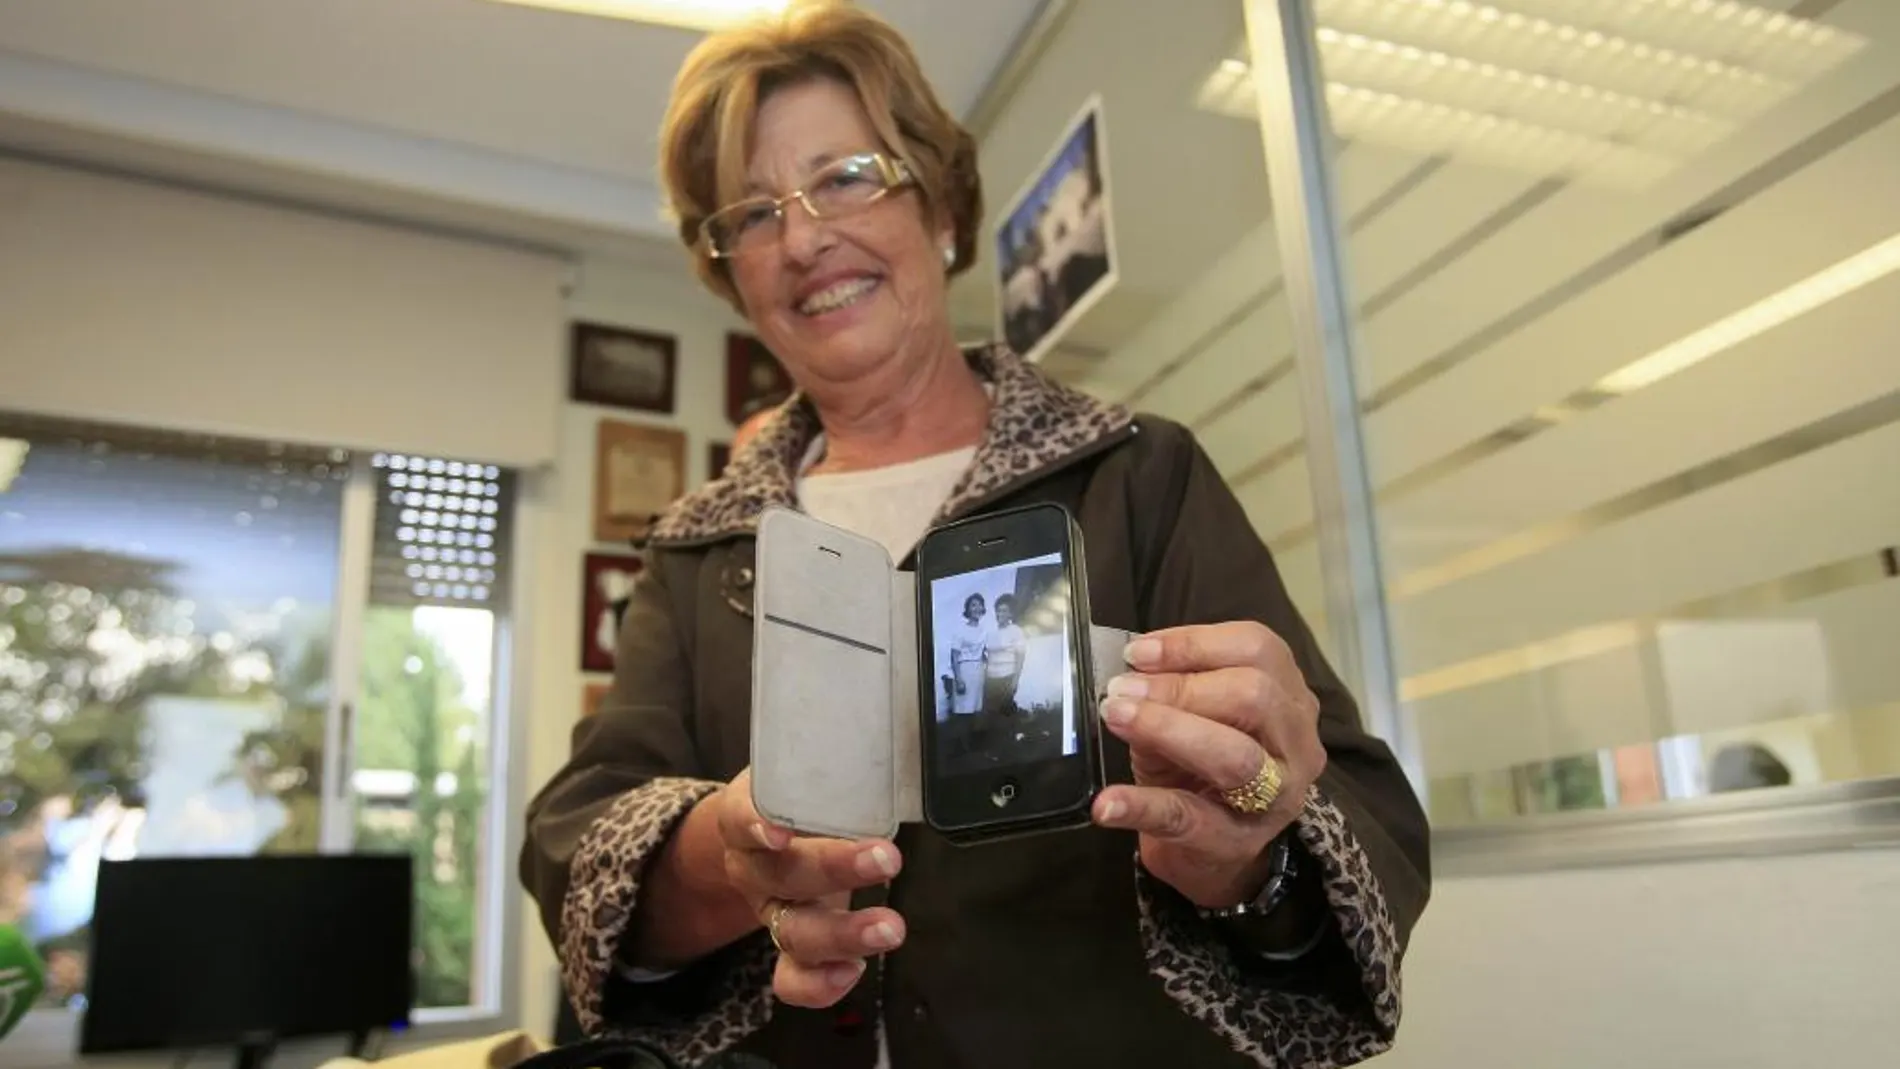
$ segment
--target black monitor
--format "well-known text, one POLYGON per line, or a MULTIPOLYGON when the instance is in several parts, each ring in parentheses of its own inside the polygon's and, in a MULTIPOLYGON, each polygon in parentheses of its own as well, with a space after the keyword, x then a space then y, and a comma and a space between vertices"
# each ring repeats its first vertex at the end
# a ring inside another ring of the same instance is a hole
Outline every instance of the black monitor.
POLYGON ((104 862, 100 867, 92 929, 87 1001, 79 1045, 82 1053, 170 1050, 236 1045, 240 1065, 258 1066, 280 1039, 316 1035, 361 1036, 407 1025, 412 1001, 413 861, 406 855, 276 855, 240 858, 167 858, 104 862))

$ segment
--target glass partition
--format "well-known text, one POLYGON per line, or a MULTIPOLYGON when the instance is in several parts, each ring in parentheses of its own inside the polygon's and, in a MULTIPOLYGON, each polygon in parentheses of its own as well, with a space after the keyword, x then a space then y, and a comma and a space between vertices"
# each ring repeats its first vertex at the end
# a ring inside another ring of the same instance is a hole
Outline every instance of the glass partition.
MULTIPOLYGON (((1356 338, 1357 418, 1367 451, 1399 695, 1439 829, 1490 825, 1553 812, 1632 809, 1738 791, 1812 799, 1843 783, 1900 776, 1900 560, 1900 495, 1893 468, 1900 449, 1900 121, 1900 6, 1881 0, 1609 3, 1584 0, 1314 0, 1307 8, 1334 140, 1331 154, 1356 338)), ((1267 516, 1269 543, 1296 574, 1317 554, 1311 494, 1298 437, 1274 420, 1296 393, 1286 380, 1243 402, 1235 417, 1253 428, 1250 458, 1236 462, 1236 487, 1267 516)), ((1250 126, 1259 101, 1247 55, 1207 62, 1200 106, 1250 126)))

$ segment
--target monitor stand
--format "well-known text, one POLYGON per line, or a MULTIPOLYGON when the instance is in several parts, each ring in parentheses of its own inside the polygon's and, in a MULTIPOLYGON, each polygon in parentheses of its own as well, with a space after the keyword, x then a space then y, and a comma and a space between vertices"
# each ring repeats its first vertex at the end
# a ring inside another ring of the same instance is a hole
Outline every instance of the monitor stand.
POLYGON ((275 1037, 268 1035, 253 1035, 240 1040, 236 1045, 235 1054, 234 1069, 265 1069, 276 1047, 275 1037))

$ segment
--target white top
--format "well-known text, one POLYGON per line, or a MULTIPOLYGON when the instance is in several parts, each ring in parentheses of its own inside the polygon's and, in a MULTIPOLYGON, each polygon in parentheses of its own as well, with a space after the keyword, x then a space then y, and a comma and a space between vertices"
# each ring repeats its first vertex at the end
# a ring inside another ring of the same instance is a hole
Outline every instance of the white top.
MULTIPOLYGON (((918 542, 971 463, 977 449, 972 446, 886 467, 833 474, 800 475, 795 488, 801 510, 814 518, 880 542, 895 562, 903 559, 918 542)), ((822 438, 814 443, 805 463, 810 464, 822 452, 822 438)))
POLYGON ((1020 627, 1013 624, 997 628, 988 635, 986 646, 987 674, 993 678, 1006 678, 1015 675, 1020 670, 1026 643, 1026 636, 1020 627))
POLYGON ((961 662, 975 662, 983 660, 985 650, 991 638, 991 626, 985 618, 972 622, 967 617, 958 621, 950 637, 950 643, 955 661, 961 662))

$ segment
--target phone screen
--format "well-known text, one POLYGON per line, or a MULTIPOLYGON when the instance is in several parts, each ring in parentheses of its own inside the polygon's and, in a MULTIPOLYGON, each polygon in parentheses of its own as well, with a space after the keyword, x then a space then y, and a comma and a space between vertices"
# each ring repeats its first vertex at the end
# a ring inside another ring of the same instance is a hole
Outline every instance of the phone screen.
POLYGON ((1073 755, 1079 750, 1072 642, 1069 638, 1071 598, 1062 555, 1048 554, 931 580, 931 605, 937 699, 934 716, 939 727, 935 757, 940 775, 961 775, 1073 755))
POLYGON ((1058 506, 1040 505, 964 521, 930 532, 919 547, 919 672, 925 820, 942 831, 975 833, 996 825, 1050 824, 1085 813, 1099 777, 1088 690, 1086 589, 1080 562, 1080 545, 1068 514, 1058 506))

